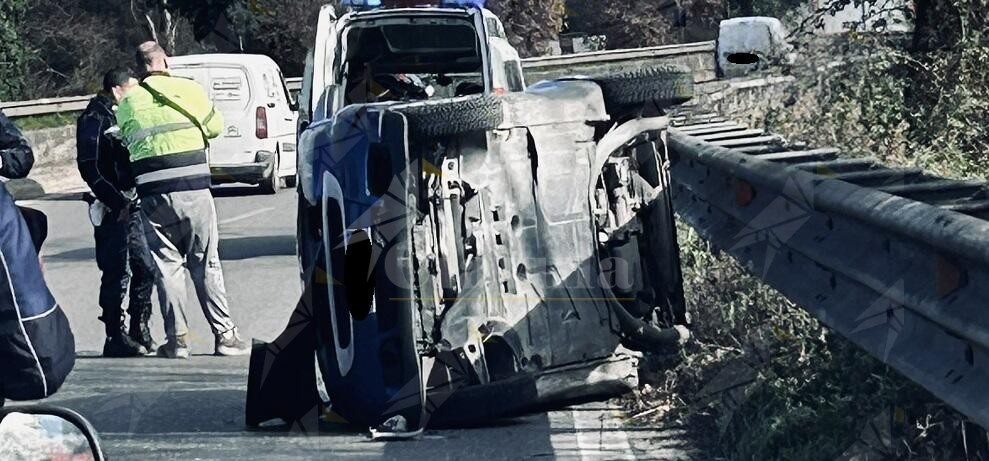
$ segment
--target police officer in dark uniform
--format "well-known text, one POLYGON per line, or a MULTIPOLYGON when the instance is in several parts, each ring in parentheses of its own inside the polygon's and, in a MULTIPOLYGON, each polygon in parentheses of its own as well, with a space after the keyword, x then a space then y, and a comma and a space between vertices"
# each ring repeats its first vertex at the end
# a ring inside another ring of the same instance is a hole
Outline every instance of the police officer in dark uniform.
POLYGON ((92 191, 90 216, 95 228, 95 243, 98 266, 102 273, 99 303, 103 311, 101 319, 105 324, 107 338, 103 353, 104 357, 129 357, 140 356, 156 349, 148 325, 152 310, 151 295, 155 280, 155 270, 144 232, 144 220, 136 200, 134 180, 130 171, 128 150, 121 141, 114 108, 132 86, 139 84, 132 73, 125 69, 115 69, 108 72, 103 78, 103 90, 93 98, 78 120, 77 145, 79 172, 92 191), (129 330, 124 328, 122 305, 129 283, 130 289, 128 313, 130 317, 129 330))
MULTIPOLYGON (((5 398, 17 400, 34 400, 49 396, 59 388, 73 367, 75 356, 74 338, 67 319, 45 283, 38 255, 38 242, 5 186, 0 182, 0 408, 5 398)), ((0 176, 13 179, 26 177, 34 162, 33 152, 19 130, 0 111, 0 176)))

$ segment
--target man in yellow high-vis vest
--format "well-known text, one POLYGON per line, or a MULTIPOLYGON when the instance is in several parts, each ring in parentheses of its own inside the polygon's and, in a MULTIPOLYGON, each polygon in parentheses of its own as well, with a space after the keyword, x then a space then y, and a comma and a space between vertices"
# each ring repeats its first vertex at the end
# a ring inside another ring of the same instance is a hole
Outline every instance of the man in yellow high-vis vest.
POLYGON ((185 274, 189 271, 199 301, 215 336, 215 354, 220 355, 243 355, 250 352, 250 345, 241 339, 230 315, 218 250, 219 237, 215 206, 210 190, 210 172, 207 160, 208 140, 218 136, 223 126, 223 119, 202 87, 194 81, 169 75, 166 53, 156 42, 146 42, 137 48, 137 61, 145 76, 140 85, 131 90, 119 105, 117 117, 123 139, 128 148, 142 211, 147 217, 147 238, 160 274, 165 303, 162 307, 167 342, 157 350, 159 357, 185 358, 189 356, 188 328, 185 309, 187 301, 185 274))

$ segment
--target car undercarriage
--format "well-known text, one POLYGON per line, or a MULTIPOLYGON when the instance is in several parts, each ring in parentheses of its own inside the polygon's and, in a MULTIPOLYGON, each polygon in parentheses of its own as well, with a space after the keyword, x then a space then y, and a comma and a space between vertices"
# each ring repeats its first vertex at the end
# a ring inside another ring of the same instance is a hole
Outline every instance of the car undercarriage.
POLYGON ((399 52, 375 53, 359 37, 384 35, 369 32, 366 24, 341 53, 343 82, 326 90, 323 104, 345 98, 341 108, 314 122, 300 135, 300 152, 309 153, 311 177, 300 180, 311 187, 300 200, 300 240, 307 291, 293 319, 294 333, 254 350, 247 422, 257 424, 272 417, 296 420, 314 399, 310 390, 306 404, 279 404, 296 379, 319 379, 322 404, 352 423, 363 425, 386 437, 416 434, 427 426, 472 423, 552 405, 617 395, 635 387, 640 354, 678 345, 688 334, 669 184, 664 109, 689 99, 693 91, 690 71, 668 66, 634 70, 624 74, 540 82, 522 91, 429 99, 426 92, 377 91, 367 99, 369 68, 387 69, 407 81, 412 71, 440 75, 468 72, 486 61, 465 55, 465 49, 411 60, 399 52))

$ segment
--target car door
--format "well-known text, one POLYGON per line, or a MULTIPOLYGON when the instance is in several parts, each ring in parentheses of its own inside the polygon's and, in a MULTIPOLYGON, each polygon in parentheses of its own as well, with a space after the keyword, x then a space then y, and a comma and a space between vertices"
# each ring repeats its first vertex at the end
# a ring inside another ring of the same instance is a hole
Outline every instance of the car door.
POLYGON ((289 176, 295 174, 296 160, 296 133, 297 115, 281 71, 276 67, 271 67, 262 74, 263 85, 266 97, 268 112, 269 136, 276 140, 278 151, 280 155, 280 176, 289 176))
POLYGON ((335 76, 333 70, 333 66, 338 41, 337 32, 337 18, 333 5, 324 5, 321 10, 318 18, 315 43, 307 58, 299 104, 298 133, 304 131, 316 118, 314 113, 326 87, 335 83, 335 76))
POLYGON ((208 85, 206 89, 218 110, 222 113, 224 120, 224 129, 220 136, 211 142, 210 151, 210 165, 224 165, 247 164, 254 162, 256 152, 261 147, 256 136, 257 115, 255 99, 260 99, 260 95, 254 94, 261 90, 252 87, 250 76, 246 68, 238 65, 213 65, 208 68, 208 85))

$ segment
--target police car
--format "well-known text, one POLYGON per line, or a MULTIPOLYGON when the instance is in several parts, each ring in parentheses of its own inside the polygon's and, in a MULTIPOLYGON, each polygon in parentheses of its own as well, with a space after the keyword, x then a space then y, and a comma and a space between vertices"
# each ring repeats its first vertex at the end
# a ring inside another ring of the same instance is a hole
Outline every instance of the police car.
POLYGON ((663 136, 667 121, 663 111, 692 97, 692 74, 682 68, 658 66, 609 75, 564 79, 525 85, 520 57, 507 41, 501 21, 478 1, 384 1, 348 3, 353 10, 337 18, 332 7, 322 8, 300 99, 298 244, 306 295, 297 314, 312 321, 317 364, 312 370, 312 352, 302 348, 299 356, 261 346, 253 355, 247 421, 255 425, 270 417, 301 418, 288 409, 307 406, 286 402, 306 393, 284 391, 312 377, 331 410, 353 423, 369 426, 379 436, 413 436, 431 424, 457 424, 502 417, 548 405, 620 394, 635 386, 637 350, 675 344, 684 338, 687 318, 683 302, 663 136), (299 364, 295 373, 270 373, 272 360, 299 364))

